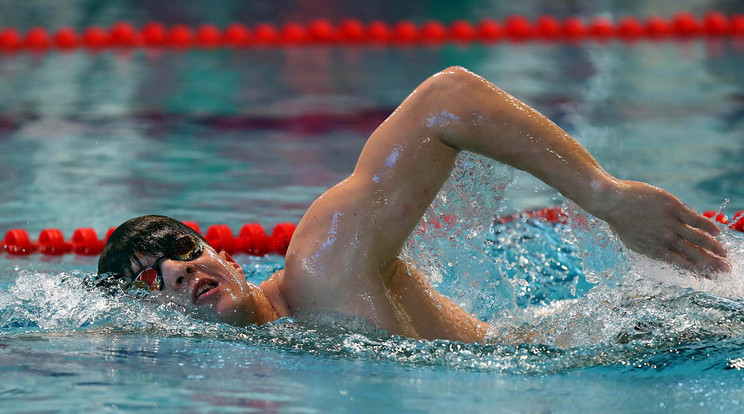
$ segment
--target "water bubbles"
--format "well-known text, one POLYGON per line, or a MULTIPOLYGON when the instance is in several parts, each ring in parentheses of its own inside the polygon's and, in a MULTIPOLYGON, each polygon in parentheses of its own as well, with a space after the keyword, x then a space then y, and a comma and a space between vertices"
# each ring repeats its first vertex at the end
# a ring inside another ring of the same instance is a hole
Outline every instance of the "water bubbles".
MULTIPOLYGON (((122 333, 150 337, 170 336, 208 338, 276 351, 288 350, 317 356, 368 359, 469 371, 544 374, 606 365, 627 366, 629 370, 672 370, 693 356, 708 355, 719 365, 739 369, 729 350, 744 347, 744 235, 725 230, 720 238, 729 249, 733 272, 713 280, 702 279, 625 251, 606 226, 570 206, 571 225, 550 225, 527 218, 490 227, 511 171, 478 164, 479 160, 467 158, 462 161, 486 171, 464 172, 442 193, 407 248, 410 255, 418 259, 437 288, 491 324, 487 341, 470 345, 446 341, 421 341, 385 334, 361 320, 337 315, 307 315, 295 319, 287 318, 262 326, 237 327, 199 320, 175 306, 154 304, 125 295, 112 296, 85 288, 83 281, 88 274, 77 272, 54 274, 21 271, 9 287, 0 289, 0 338, 25 334, 87 333, 117 335, 122 333)), ((243 267, 250 282, 258 283, 283 266, 280 260, 247 258, 243 267)))
POLYGON ((729 204, 730 200, 729 198, 724 198, 724 202, 722 204, 719 208, 717 212, 717 214, 720 214, 723 209, 729 204))
MULTIPOLYGON (((209 338, 279 351, 288 350, 324 357, 358 358, 472 371, 520 374, 545 374, 600 365, 627 363, 629 367, 662 367, 673 365, 674 356, 658 356, 658 349, 674 349, 688 358, 694 350, 687 344, 704 344, 707 338, 740 337, 744 327, 744 303, 740 300, 723 300, 716 296, 687 289, 665 287, 657 282, 642 279, 625 281, 617 288, 600 285, 581 298, 557 300, 539 306, 530 305, 502 314, 501 325, 489 328, 490 338, 482 343, 468 344, 446 341, 419 341, 397 336, 391 337, 360 320, 335 314, 309 315, 297 319, 285 318, 266 325, 241 328, 198 320, 171 306, 151 304, 123 296, 116 297, 85 289, 81 282, 82 274, 50 275, 28 272, 21 275, 11 289, 0 293, 0 337, 28 332, 91 332, 108 335, 126 333, 149 336, 169 336, 209 338), (91 306, 95 312, 84 314, 86 306, 91 306)), ((539 283, 526 283, 532 293, 540 291, 539 283)), ((158 355, 154 342, 149 359, 158 355)), ((502 279, 498 277, 488 282, 498 284, 502 279)))
POLYGON ((630 263, 627 257, 627 252, 622 243, 612 232, 606 223, 588 214, 572 202, 567 202, 564 209, 569 218, 569 230, 561 234, 565 243, 578 247, 577 251, 582 260, 583 273, 589 283, 603 283, 612 286, 620 282, 627 271, 630 263))
POLYGON ((513 169, 472 153, 462 152, 458 158, 450 179, 443 187, 408 241, 403 256, 420 267, 423 275, 435 275, 428 279, 441 291, 451 297, 461 297, 466 311, 487 317, 497 309, 510 306, 512 293, 507 284, 500 285, 498 292, 487 291, 477 284, 482 278, 495 277, 494 259, 488 255, 484 246, 486 236, 489 232, 494 215, 499 209, 505 188, 512 179, 513 169))
POLYGON ((459 122, 459 117, 451 112, 445 110, 440 112, 431 114, 427 117, 426 122, 427 127, 432 128, 437 128, 450 125, 455 124, 459 122))
POLYGON ((0 336, 33 331, 49 332, 124 329, 150 329, 154 327, 170 330, 188 327, 189 330, 201 329, 202 322, 188 316, 180 309, 174 309, 174 305, 155 305, 126 294, 112 295, 99 290, 93 290, 86 287, 85 278, 93 276, 78 272, 72 272, 53 275, 26 271, 22 271, 12 286, 6 291, 0 291, 0 336))

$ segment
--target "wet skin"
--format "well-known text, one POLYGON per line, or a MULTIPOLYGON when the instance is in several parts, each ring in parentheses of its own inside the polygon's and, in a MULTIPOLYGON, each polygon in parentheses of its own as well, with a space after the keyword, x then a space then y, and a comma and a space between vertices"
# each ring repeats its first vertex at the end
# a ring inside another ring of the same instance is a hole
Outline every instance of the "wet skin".
POLYGON ((451 172, 460 150, 475 152, 533 174, 600 219, 605 220, 630 249, 673 264, 709 274, 730 270, 723 245, 713 237, 719 233, 717 225, 685 206, 671 194, 644 183, 620 180, 607 173, 581 145, 548 119, 479 76, 457 66, 438 73, 422 83, 370 137, 361 154, 353 174, 316 199, 300 222, 287 252, 285 268, 257 287, 245 281, 239 266, 227 254, 212 251, 191 262, 162 262, 165 287, 159 296, 198 310, 207 317, 239 325, 268 322, 279 317, 325 310, 362 318, 391 334, 400 334, 415 338, 460 340, 467 342, 482 340, 487 326, 438 293, 413 267, 397 259, 404 243, 451 172), (216 291, 194 298, 195 288, 217 282, 216 291))
MULTIPOLYGON (((151 295, 153 301, 161 303, 169 302, 181 306, 188 311, 196 314, 205 319, 225 322, 236 325, 262 324, 289 315, 285 313, 280 314, 276 312, 259 287, 247 281, 240 265, 234 261, 225 251, 218 253, 210 246, 204 246, 204 252, 192 261, 161 260, 159 266, 163 279, 163 289, 151 295)), ((151 267, 159 258, 143 256, 139 258, 140 268, 151 267)))

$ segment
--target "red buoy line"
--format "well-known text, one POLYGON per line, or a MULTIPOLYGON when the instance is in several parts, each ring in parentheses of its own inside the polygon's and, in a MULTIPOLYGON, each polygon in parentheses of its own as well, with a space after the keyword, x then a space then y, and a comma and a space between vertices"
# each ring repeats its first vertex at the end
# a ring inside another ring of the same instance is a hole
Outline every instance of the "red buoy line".
MULTIPOLYGON (((106 241, 115 228, 110 228, 104 239, 99 239, 94 229, 90 228, 80 228, 75 230, 71 239, 66 240, 61 230, 54 228, 48 228, 41 231, 37 240, 32 240, 25 229, 11 229, 6 234, 4 240, 0 240, 0 245, 6 253, 13 255, 29 255, 35 253, 58 256, 70 253, 81 255, 97 255, 101 253, 106 241)), ((224 250, 231 254, 243 253, 257 256, 261 256, 272 253, 285 254, 296 225, 292 223, 279 223, 273 229, 272 233, 268 235, 260 224, 250 223, 243 226, 236 237, 227 225, 214 225, 209 227, 203 236, 217 251, 224 250)), ((202 235, 197 223, 188 221, 184 223, 202 235)))
POLYGON ((68 26, 53 31, 40 27, 34 27, 23 33, 12 27, 0 28, 0 51, 10 53, 21 50, 40 52, 55 50, 67 51, 79 48, 90 49, 146 47, 183 49, 232 47, 237 48, 315 44, 333 45, 337 44, 350 45, 357 44, 398 45, 484 42, 544 40, 555 41, 578 41, 586 39, 604 40, 615 39, 630 41, 643 38, 652 39, 737 36, 744 37, 744 14, 725 15, 716 11, 710 11, 700 18, 689 12, 681 12, 668 19, 658 16, 650 16, 644 20, 632 17, 623 17, 615 22, 601 16, 587 21, 578 17, 558 18, 545 14, 532 21, 524 16, 512 15, 501 21, 487 18, 475 23, 465 20, 458 20, 448 24, 435 20, 431 20, 418 24, 408 20, 402 20, 391 24, 380 21, 365 22, 351 18, 343 19, 337 25, 327 19, 316 19, 306 24, 289 22, 279 26, 269 23, 259 23, 250 27, 240 23, 234 23, 223 29, 211 24, 205 24, 195 28, 181 23, 169 27, 159 22, 150 22, 138 28, 127 22, 117 22, 107 29, 97 26, 88 27, 79 32, 68 26))
MULTIPOLYGON (((231 254, 241 253, 258 256, 274 253, 284 255, 297 225, 291 223, 278 223, 269 236, 260 224, 254 223, 244 224, 236 237, 228 225, 221 224, 210 226, 205 234, 201 233, 200 226, 196 222, 185 221, 184 223, 199 233, 218 251, 223 250, 231 254)), ((106 241, 115 228, 109 229, 104 239, 99 239, 93 228, 80 228, 75 230, 71 239, 67 240, 59 229, 49 228, 41 231, 37 240, 32 240, 25 229, 12 229, 7 232, 4 239, 0 241, 1 250, 16 256, 38 253, 56 256, 72 253, 80 255, 99 255, 106 241)), ((497 223, 506 223, 526 217, 554 223, 566 223, 568 217, 560 207, 552 207, 543 209, 529 210, 499 218, 497 223)), ((726 225, 733 230, 744 232, 744 211, 738 211, 731 220, 722 214, 714 211, 705 211, 704 216, 726 225)), ((442 220, 447 224, 451 223, 453 216, 443 216, 442 220)), ((435 227, 441 227, 442 223, 435 223, 435 227)))

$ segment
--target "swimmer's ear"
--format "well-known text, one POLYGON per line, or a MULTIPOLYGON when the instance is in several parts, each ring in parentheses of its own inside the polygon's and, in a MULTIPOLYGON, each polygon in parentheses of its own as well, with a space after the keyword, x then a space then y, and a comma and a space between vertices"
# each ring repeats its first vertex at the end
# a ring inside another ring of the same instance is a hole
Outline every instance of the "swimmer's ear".
POLYGON ((243 271, 242 266, 233 259, 230 254, 229 254, 224 250, 219 253, 220 257, 237 270, 243 275, 243 271))

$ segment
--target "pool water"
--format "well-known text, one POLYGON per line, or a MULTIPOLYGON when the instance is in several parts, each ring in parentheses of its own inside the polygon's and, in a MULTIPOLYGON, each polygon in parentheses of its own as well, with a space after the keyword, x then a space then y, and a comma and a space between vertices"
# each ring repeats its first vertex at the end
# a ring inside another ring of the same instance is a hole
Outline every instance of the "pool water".
MULTIPOLYGON (((582 215, 553 190, 517 171, 465 156, 448 191, 463 190, 467 197, 440 199, 427 217, 448 213, 459 218, 453 227, 416 233, 406 253, 420 262, 437 288, 494 326, 490 340, 473 344, 393 338, 357 322, 326 315, 312 320, 281 320, 268 326, 241 328, 199 321, 175 309, 84 290, 83 279, 96 271, 96 257, 0 256, 0 412, 150 411, 223 412, 417 412, 451 411, 548 413, 571 412, 736 412, 744 401, 744 312, 744 243, 741 233, 725 232, 722 238, 732 252, 733 274, 714 280, 701 280, 625 251, 601 223, 579 226, 582 215), (493 218, 528 208, 563 205, 575 214, 566 226, 524 219, 492 226, 493 218)), ((77 227, 94 227, 99 234, 133 216, 158 213, 206 226, 223 222, 236 230, 245 222, 258 222, 269 228, 281 221, 297 222, 314 198, 350 173, 366 137, 422 79, 452 64, 466 66, 543 112, 583 143, 612 174, 661 186, 700 210, 716 210, 728 201, 724 214, 744 209, 744 88, 742 44, 730 40, 717 41, 446 46, 439 48, 314 48, 231 51, 122 51, 3 55, 0 60, 0 229, 24 228, 35 236, 42 228, 59 227, 68 237, 77 227)), ((259 282, 284 265, 281 257, 238 257, 251 281, 259 282)))

